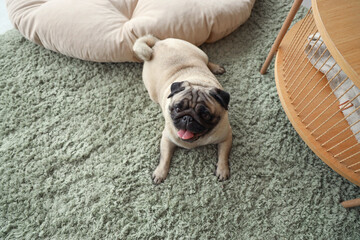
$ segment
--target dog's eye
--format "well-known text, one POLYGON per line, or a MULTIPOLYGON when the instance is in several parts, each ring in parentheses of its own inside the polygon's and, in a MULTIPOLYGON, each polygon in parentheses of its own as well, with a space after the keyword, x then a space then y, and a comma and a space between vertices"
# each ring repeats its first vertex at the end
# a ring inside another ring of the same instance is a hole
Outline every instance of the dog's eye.
POLYGON ((174 107, 175 112, 178 113, 182 111, 183 107, 183 102, 182 102, 175 104, 174 107))
POLYGON ((201 114, 201 117, 205 120, 210 120, 211 118, 211 116, 209 112, 205 112, 201 114))

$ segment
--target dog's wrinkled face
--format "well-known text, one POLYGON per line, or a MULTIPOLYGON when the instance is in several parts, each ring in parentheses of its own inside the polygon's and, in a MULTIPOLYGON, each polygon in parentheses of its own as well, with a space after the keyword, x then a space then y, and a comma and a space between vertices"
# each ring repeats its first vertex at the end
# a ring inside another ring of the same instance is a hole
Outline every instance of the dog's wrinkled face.
POLYGON ((228 93, 218 88, 207 88, 196 85, 192 85, 187 82, 176 82, 171 85, 171 94, 167 97, 172 99, 169 106, 170 115, 177 132, 178 137, 187 142, 193 142, 212 130, 220 120, 225 110, 227 110, 230 97, 228 93))

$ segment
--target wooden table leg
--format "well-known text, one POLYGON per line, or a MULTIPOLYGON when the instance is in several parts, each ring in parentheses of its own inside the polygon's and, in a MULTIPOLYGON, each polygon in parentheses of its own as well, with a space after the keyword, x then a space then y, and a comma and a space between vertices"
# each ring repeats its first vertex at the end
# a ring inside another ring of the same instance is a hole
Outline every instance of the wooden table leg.
POLYGON ((281 42, 296 14, 303 0, 295 0, 285 21, 270 51, 260 71, 261 74, 265 74, 267 69, 271 62, 273 57, 278 49, 279 46, 281 42))
POLYGON ((345 208, 357 207, 360 206, 360 198, 356 198, 358 199, 354 199, 342 202, 341 205, 345 208))

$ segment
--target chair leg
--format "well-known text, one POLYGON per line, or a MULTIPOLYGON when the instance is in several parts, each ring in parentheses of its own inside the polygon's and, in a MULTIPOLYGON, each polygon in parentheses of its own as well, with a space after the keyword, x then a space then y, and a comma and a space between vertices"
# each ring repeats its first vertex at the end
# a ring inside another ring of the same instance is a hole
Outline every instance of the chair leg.
POLYGON ((261 74, 265 74, 267 69, 271 62, 273 57, 278 49, 279 46, 288 29, 296 14, 303 0, 294 0, 294 2, 287 17, 284 22, 282 27, 265 61, 260 71, 261 74))
POLYGON ((341 204, 344 208, 359 207, 360 205, 360 198, 356 198, 358 199, 354 199, 342 202, 341 204))

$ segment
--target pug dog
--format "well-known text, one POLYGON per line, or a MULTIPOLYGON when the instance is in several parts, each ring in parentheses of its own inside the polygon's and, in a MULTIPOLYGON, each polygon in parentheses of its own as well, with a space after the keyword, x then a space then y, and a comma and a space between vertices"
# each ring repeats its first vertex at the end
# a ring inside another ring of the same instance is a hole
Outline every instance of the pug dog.
POLYGON ((208 144, 218 144, 218 159, 215 174, 220 181, 228 179, 230 174, 229 167, 229 154, 232 144, 232 132, 228 117, 228 107, 230 96, 222 87, 214 75, 224 73, 225 69, 209 61, 207 55, 196 46, 183 40, 171 38, 160 40, 150 34, 136 40, 133 47, 133 51, 140 60, 144 61, 142 76, 145 86, 152 100, 160 105, 165 120, 165 124, 160 145, 160 161, 152 176, 155 184, 161 183, 168 175, 171 160, 176 146, 189 149, 208 144))

